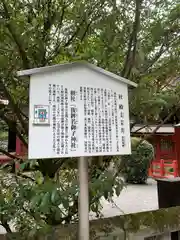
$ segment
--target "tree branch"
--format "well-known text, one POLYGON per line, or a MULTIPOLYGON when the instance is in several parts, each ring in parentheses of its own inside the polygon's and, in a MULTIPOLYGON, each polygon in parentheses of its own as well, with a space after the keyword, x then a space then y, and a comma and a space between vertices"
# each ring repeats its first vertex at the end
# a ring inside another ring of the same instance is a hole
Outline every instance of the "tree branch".
POLYGON ((18 160, 23 160, 21 158, 17 157, 17 156, 12 154, 1 148, 0 149, 1 154, 2 153, 11 159, 15 159, 13 160, 17 159, 18 160))
MULTIPOLYGON (((58 31, 60 32, 63 22, 66 8, 74 1, 72 0, 70 2, 69 0, 67 4, 63 3, 63 7, 62 5, 60 20, 59 19, 58 23, 56 27, 56 29, 52 36, 52 39, 54 39, 58 31)), ((57 9, 58 11, 59 13, 59 9, 57 9)))
POLYGON ((157 61, 161 56, 164 52, 165 50, 164 51, 165 43, 163 43, 160 48, 159 52, 156 53, 153 59, 148 61, 145 65, 141 71, 141 74, 146 72, 149 68, 153 66, 156 61, 157 63, 157 61))
POLYGON ((22 116, 27 120, 29 120, 29 118, 19 107, 19 110, 22 116))
POLYGON ((159 92, 165 90, 165 88, 171 87, 172 89, 172 82, 175 78, 175 76, 171 76, 167 81, 166 79, 165 85, 164 83, 161 87, 160 85, 158 90, 159 92))
MULTIPOLYGON (((52 39, 54 39, 55 38, 58 31, 59 31, 59 35, 60 34, 60 31, 62 27, 65 13, 66 8, 71 4, 71 1, 67 4, 64 3, 61 10, 62 11, 59 22, 58 22, 55 32, 53 34, 52 39)), ((56 50, 57 52, 60 47, 61 43, 59 43, 59 36, 57 38, 57 42, 56 42, 54 51, 52 52, 51 53, 47 58, 46 60, 46 64, 48 63, 60 53, 58 53, 57 55, 56 50)))
MULTIPOLYGON (((65 48, 69 46, 78 34, 80 32, 81 28, 84 24, 85 22, 86 24, 86 19, 91 17, 91 16, 94 12, 94 11, 96 8, 98 4, 97 4, 92 8, 94 9, 91 9, 87 15, 85 13, 85 15, 80 23, 79 23, 74 32, 71 36, 67 41, 68 42, 64 43, 61 47, 61 42, 57 44, 54 50, 50 56, 47 60, 47 62, 49 62, 54 58, 60 53, 61 48, 65 48)), ((80 41, 83 41, 84 37, 85 37, 88 30, 94 19, 94 18, 90 20, 90 21, 85 28, 84 34, 83 34, 81 38, 82 40, 80 41)), ((101 7, 103 6, 104 2, 103 0, 100 6, 101 7)))
MULTIPOLYGON (((46 51, 48 43, 50 39, 50 32, 53 24, 56 17, 56 8, 52 13, 52 9, 54 9, 52 5, 52 0, 47 0, 44 5, 44 19, 42 35, 42 42, 41 42, 43 50, 42 52, 41 65, 43 66, 47 64, 46 57, 46 51), (46 5, 47 7, 47 12, 46 9, 46 5)), ((41 9, 40 10, 41 12, 41 9)))
MULTIPOLYGON (((143 141, 146 140, 147 140, 155 134, 159 129, 159 128, 167 122, 180 108, 179 105, 178 107, 176 106, 174 109, 174 111, 170 112, 167 116, 162 122, 161 120, 161 123, 157 125, 155 129, 153 130, 151 134, 144 134, 144 138, 141 140, 139 144, 143 141)), ((176 104, 178 105, 179 103, 176 104)))
POLYGON ((23 46, 23 45, 20 39, 20 36, 17 36, 15 30, 15 28, 10 21, 10 15, 8 10, 8 6, 7 5, 6 0, 2 0, 4 10, 4 14, 5 18, 8 22, 7 21, 6 26, 11 35, 14 40, 14 41, 18 48, 19 53, 21 57, 23 63, 23 67, 25 68, 29 68, 29 61, 25 51, 22 46, 23 46))
MULTIPOLYGON (((12 121, 6 117, 5 112, 0 112, 0 117, 3 121, 4 119, 4 122, 8 125, 9 129, 13 129, 12 130, 14 129, 14 125, 12 125, 13 121, 12 121)), ((16 134, 21 141, 24 145, 27 149, 28 148, 28 144, 27 143, 21 134, 18 128, 16 126, 16 134)))
MULTIPOLYGON (((162 122, 158 125, 156 127, 152 132, 151 134, 144 134, 144 136, 139 142, 137 146, 137 147, 145 140, 147 140, 157 132, 160 127, 168 121, 171 117, 172 116, 180 109, 180 107, 177 107, 176 109, 169 114, 167 116, 163 121, 160 121, 162 122)), ((114 178, 116 178, 119 174, 119 172, 123 169, 125 162, 123 161, 121 161, 117 171, 116 172, 114 178)), ((144 126, 143 127, 144 129, 144 126)))
POLYGON ((11 229, 7 221, 3 219, 3 217, 0 218, 1 224, 0 225, 4 227, 7 233, 12 233, 11 229))
POLYGON ((144 125, 136 130, 137 131, 132 132, 134 133, 132 134, 137 133, 143 129, 149 126, 148 125, 147 123, 146 125, 144 125))
POLYGON ((80 38, 81 44, 84 39, 93 21, 92 19, 87 25, 85 29, 83 34, 82 35, 81 40, 80 38))
POLYGON ((121 73, 122 76, 128 78, 130 75, 132 67, 134 66, 136 53, 137 43, 137 35, 139 31, 140 23, 140 13, 142 2, 144 0, 136 0, 135 20, 134 20, 132 33, 131 33, 128 45, 128 51, 127 49, 126 59, 124 65, 124 67, 121 73))
POLYGON ((136 122, 132 122, 134 123, 130 123, 130 132, 136 124, 136 122))
POLYGON ((9 103, 11 106, 15 115, 17 116, 17 118, 19 121, 26 135, 28 135, 28 127, 26 123, 22 117, 18 107, 16 103, 14 102, 13 98, 6 87, 1 78, 0 81, 0 85, 2 86, 3 90, 4 93, 6 97, 9 101, 9 103))
MULTIPOLYGON (((85 38, 88 31, 92 23, 92 19, 87 25, 84 31, 84 33, 83 33, 81 38, 80 40, 81 44, 85 38)), ((80 46, 79 44, 75 50, 75 52, 76 54, 80 46)))
POLYGON ((162 44, 160 47, 159 51, 156 53, 153 59, 149 59, 145 62, 144 66, 140 69, 140 73, 142 74, 146 74, 146 73, 159 59, 162 55, 164 53, 168 50, 168 48, 177 40, 176 36, 173 40, 169 34, 172 33, 171 30, 165 30, 162 36, 163 37, 164 37, 162 44), (172 41, 169 41, 170 40, 172 41))
MULTIPOLYGON (((62 47, 63 48, 64 48, 70 45, 73 40, 77 35, 79 33, 80 29, 84 22, 84 20, 83 20, 76 29, 69 39, 62 47)), ((47 62, 48 62, 55 58, 59 55, 61 48, 61 42, 57 44, 54 50, 50 56, 47 60, 47 62)))
POLYGON ((32 178, 31 177, 26 175, 19 172, 18 171, 17 175, 22 178, 30 180, 34 182, 36 180, 32 178))
POLYGON ((53 179, 54 178, 56 173, 59 169, 64 163, 66 161, 65 157, 64 159, 54 160, 50 159, 52 160, 47 159, 42 160, 38 160, 39 167, 39 171, 44 175, 42 176, 47 176, 53 179))

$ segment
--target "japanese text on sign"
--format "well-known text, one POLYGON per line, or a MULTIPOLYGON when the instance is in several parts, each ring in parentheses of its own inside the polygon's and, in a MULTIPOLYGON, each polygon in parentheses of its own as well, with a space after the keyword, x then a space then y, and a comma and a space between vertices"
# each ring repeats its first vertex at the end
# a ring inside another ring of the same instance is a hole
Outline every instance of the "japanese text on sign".
POLYGON ((105 154, 115 152, 119 153, 122 148, 126 147, 126 132, 124 116, 124 107, 123 94, 115 92, 109 89, 88 87, 81 86, 78 90, 66 88, 62 85, 53 84, 49 84, 48 95, 49 102, 52 112, 53 140, 52 147, 54 152, 58 155, 69 155, 69 153, 78 151, 80 145, 86 155, 91 154, 91 155, 101 153, 105 154), (78 132, 80 129, 83 134, 83 142, 79 142, 78 132))

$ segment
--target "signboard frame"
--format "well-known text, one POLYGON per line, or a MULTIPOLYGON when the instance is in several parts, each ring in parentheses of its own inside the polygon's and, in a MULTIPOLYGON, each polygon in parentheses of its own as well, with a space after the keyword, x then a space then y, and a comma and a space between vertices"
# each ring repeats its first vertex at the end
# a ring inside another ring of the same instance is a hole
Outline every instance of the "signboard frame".
POLYGON ((90 69, 82 67, 73 69, 69 71, 41 74, 36 74, 31 76, 30 85, 29 132, 29 159, 48 158, 55 158, 89 156, 118 155, 125 154, 130 154, 131 150, 130 144, 129 123, 128 90, 127 85, 111 78, 95 72, 90 69), (48 110, 48 119, 44 122, 35 122, 34 115, 34 107, 37 105, 47 106, 48 110), (42 140, 45 145, 50 147, 45 148, 41 144, 42 140), (73 75, 78 81, 72 82, 73 75))

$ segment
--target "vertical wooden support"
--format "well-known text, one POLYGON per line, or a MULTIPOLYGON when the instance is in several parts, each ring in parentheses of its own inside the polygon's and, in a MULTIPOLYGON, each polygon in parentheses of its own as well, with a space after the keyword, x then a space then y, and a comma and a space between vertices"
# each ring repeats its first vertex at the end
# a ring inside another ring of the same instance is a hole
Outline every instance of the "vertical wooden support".
MULTIPOLYGON (((171 178, 169 179, 157 179, 158 200, 159 208, 168 208, 173 207, 180 206, 180 190, 179 192, 180 184, 180 178, 171 178)), ((178 233, 176 232, 172 232, 171 235, 171 240, 177 240, 178 238, 178 233)))
POLYGON ((179 148, 180 142, 180 126, 175 126, 175 137, 174 135, 175 143, 175 147, 177 159, 177 173, 179 177, 180 175, 180 146, 179 148))
POLYGON ((19 138, 17 136, 16 139, 16 153, 17 155, 21 155, 21 142, 19 138))
POLYGON ((177 164, 177 160, 173 160, 172 166, 173 166, 174 173, 174 177, 178 177, 178 171, 177 164))
POLYGON ((163 177, 165 173, 164 170, 164 160, 162 158, 160 161, 160 176, 163 177))
POLYGON ((89 195, 88 176, 88 162, 87 158, 83 157, 80 157, 78 161, 78 165, 79 183, 80 190, 79 197, 79 240, 89 240, 89 195))
POLYGON ((8 133, 8 152, 15 152, 16 150, 16 122, 14 122, 11 124, 11 128, 9 128, 8 133))
POLYGON ((148 172, 148 176, 150 177, 153 177, 153 166, 151 162, 148 172))
POLYGON ((26 154, 27 153, 27 149, 18 137, 16 137, 16 153, 17 155, 22 156, 26 154))

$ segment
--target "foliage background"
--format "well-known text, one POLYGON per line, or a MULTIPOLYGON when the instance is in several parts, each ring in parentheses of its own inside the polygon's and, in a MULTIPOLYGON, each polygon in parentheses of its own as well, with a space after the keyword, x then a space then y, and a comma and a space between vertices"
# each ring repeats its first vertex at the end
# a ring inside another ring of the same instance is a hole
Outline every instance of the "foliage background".
POLYGON ((122 173, 124 176, 127 183, 142 184, 146 183, 146 181, 148 177, 148 172, 150 165, 150 164, 154 157, 154 149, 152 145, 147 141, 140 138, 136 138, 135 137, 131 138, 132 153, 131 155, 127 155, 120 157, 122 158, 123 166, 122 173))
MULTIPOLYGON (((156 130, 164 123, 179 121, 179 104, 180 100, 179 81, 180 64, 179 60, 180 50, 180 5, 178 0, 124 0, 119 1, 105 0, 89 0, 83 1, 75 0, 0 0, 0 99, 8 99, 9 105, 0 104, 0 118, 9 128, 13 129, 16 120, 16 134, 28 148, 28 117, 27 113, 28 95, 28 78, 19 79, 16 74, 18 70, 83 59, 134 81, 138 83, 138 88, 130 92, 130 116, 134 123, 142 123, 146 125, 153 123, 158 123, 156 130)), ((36 230, 45 229, 55 225, 73 222, 77 220, 78 193, 77 182, 76 161, 71 159, 46 160, 41 160, 23 163, 19 170, 14 170, 11 165, 1 170, 1 195, 0 222, 8 232, 12 231, 10 222, 15 222, 16 229, 24 231, 27 227, 32 236, 36 230), (75 167, 69 168, 69 164, 75 167)), ((99 214, 101 208, 99 200, 103 195, 109 200, 116 190, 119 195, 122 185, 119 176, 122 162, 112 157, 107 158, 94 158, 89 160, 90 209, 99 214), (116 165, 117 171, 109 174, 108 167, 113 160, 116 165)), ((9 156, 16 162, 20 163, 21 159, 12 155, 0 145, 0 152, 9 156)), ((1 125, 1 129, 5 128, 1 125)))

